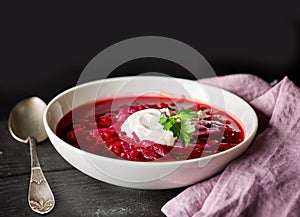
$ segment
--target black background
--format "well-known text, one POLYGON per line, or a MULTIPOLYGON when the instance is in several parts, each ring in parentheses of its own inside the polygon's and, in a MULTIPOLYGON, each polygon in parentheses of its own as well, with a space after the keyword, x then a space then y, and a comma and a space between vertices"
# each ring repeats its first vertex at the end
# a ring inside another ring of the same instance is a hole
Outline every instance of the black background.
MULTIPOLYGON (((196 49, 207 59, 214 69, 217 75, 240 73, 251 73, 257 75, 270 82, 287 76, 299 86, 300 80, 296 78, 300 65, 300 47, 299 43, 300 35, 300 11, 298 5, 290 3, 279 3, 262 1, 258 3, 248 2, 214 2, 208 3, 200 0, 197 4, 189 1, 185 3, 166 3, 151 1, 109 1, 109 3, 84 1, 80 3, 64 1, 54 3, 37 1, 21 1, 2 4, 0 13, 1 19, 1 61, 0 100, 2 109, 1 116, 6 117, 10 108, 20 99, 34 95, 40 96, 47 102, 60 92, 76 84, 78 77, 88 62, 96 55, 104 49, 113 44, 132 37, 153 35, 173 38, 189 45, 196 49)), ((180 77, 184 74, 182 69, 175 65, 161 60, 148 59, 140 61, 134 61, 116 70, 112 76, 134 74, 138 74, 147 71, 162 71, 180 77)))

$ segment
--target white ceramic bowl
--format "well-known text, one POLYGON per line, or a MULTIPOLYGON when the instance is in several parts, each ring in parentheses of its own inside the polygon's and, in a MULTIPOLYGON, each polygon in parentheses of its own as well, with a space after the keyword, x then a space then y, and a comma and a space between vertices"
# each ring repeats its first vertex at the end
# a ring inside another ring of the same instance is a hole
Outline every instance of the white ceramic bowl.
POLYGON ((256 115, 252 107, 239 97, 229 92, 213 86, 202 84, 196 81, 166 77, 150 76, 134 76, 132 77, 121 77, 95 81, 79 85, 63 92, 57 96, 48 104, 44 114, 44 126, 51 142, 61 156, 73 166, 84 173, 96 179, 109 183, 120 186, 143 189, 164 189, 175 188, 190 185, 205 179, 221 171, 232 160, 240 155, 247 149, 254 137, 256 132, 258 123, 256 115), (60 139, 55 133, 56 126, 59 120, 68 112, 73 108, 84 103, 100 99, 123 96, 137 96, 145 94, 154 95, 165 95, 173 97, 183 97, 207 103, 226 111, 239 120, 245 131, 245 140, 237 146, 223 152, 202 158, 181 161, 169 162, 136 162, 110 158, 89 153, 76 148, 60 139))

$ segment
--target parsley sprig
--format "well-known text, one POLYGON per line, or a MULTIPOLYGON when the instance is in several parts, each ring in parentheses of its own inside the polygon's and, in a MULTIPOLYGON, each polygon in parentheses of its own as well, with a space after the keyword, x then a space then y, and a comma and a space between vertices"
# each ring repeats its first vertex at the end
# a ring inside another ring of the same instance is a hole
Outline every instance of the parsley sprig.
POLYGON ((182 142, 185 146, 188 146, 192 136, 195 130, 195 126, 194 126, 191 121, 199 116, 196 112, 186 109, 188 110, 183 110, 179 111, 176 115, 168 117, 161 117, 159 123, 163 125, 165 130, 168 130, 173 132, 173 136, 178 138, 178 140, 182 142))

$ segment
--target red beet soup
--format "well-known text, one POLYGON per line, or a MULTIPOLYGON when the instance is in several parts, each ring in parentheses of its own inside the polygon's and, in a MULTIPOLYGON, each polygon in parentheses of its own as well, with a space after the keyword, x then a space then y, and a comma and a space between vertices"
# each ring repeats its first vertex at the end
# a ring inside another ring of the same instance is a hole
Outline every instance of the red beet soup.
POLYGON ((192 101, 184 98, 171 98, 155 96, 143 96, 141 97, 123 97, 111 99, 99 100, 87 103, 75 108, 63 116, 56 127, 56 133, 61 139, 75 147, 89 152, 103 156, 134 161, 171 161, 192 159, 210 155, 227 150, 241 143, 244 139, 244 130, 238 121, 226 112, 208 105, 204 103, 192 101), (181 135, 174 137, 175 141, 174 145, 160 144, 150 140, 142 140, 133 132, 129 135, 122 131, 121 126, 130 115, 145 109, 156 109, 160 111, 169 111, 162 116, 165 121, 169 121, 173 125, 169 127, 175 136, 176 126, 181 127, 181 135), (190 115, 182 115, 183 118, 188 117, 187 121, 182 119, 176 120, 182 110, 190 115), (190 132, 188 134, 183 131, 186 129, 190 132), (183 143, 188 140, 188 144, 183 143))

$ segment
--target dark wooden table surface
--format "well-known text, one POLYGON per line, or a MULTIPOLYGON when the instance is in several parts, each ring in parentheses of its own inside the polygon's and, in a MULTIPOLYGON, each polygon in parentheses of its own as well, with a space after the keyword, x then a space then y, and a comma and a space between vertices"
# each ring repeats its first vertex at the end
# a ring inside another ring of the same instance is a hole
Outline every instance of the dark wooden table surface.
MULTIPOLYGON (((160 210, 164 203, 175 196, 184 189, 160 190, 142 190, 125 188, 111 185, 92 178, 80 172, 65 161, 58 153, 52 145, 50 141, 47 140, 37 145, 38 156, 41 166, 54 194, 56 201, 56 206, 48 216, 148 216, 164 216, 160 210)), ((30 163, 29 146, 25 144, 15 141, 10 135, 7 128, 7 118, 0 119, 0 186, 0 217, 25 216, 40 216, 32 211, 28 206, 27 197, 30 174, 30 163)))

